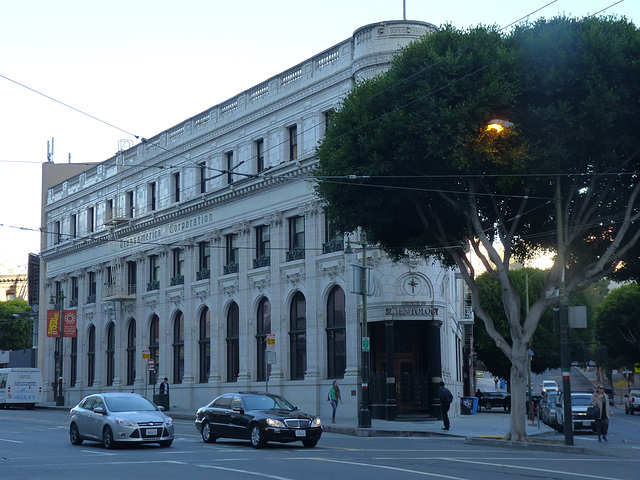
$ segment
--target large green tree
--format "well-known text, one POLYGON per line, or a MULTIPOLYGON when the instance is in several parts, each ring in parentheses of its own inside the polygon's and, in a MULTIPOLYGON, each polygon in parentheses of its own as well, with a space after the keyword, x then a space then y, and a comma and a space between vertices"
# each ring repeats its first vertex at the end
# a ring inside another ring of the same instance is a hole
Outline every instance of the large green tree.
POLYGON ((542 314, 562 299, 562 295, 546 295, 564 284, 568 295, 619 269, 640 237, 639 192, 640 117, 637 113, 640 91, 640 36, 636 27, 625 19, 599 18, 578 19, 556 18, 520 27, 505 35, 487 26, 462 31, 448 25, 405 48, 387 73, 359 84, 345 99, 319 148, 318 193, 325 200, 327 214, 338 229, 346 233, 362 227, 368 238, 396 258, 408 254, 436 257, 447 264, 457 266, 471 290, 475 315, 510 362, 513 405, 508 439, 526 440, 524 409, 528 352, 542 314), (524 261, 538 252, 561 252, 548 275, 543 294, 532 300, 530 310, 523 316, 520 296, 509 274, 514 257, 524 261), (493 317, 481 307, 473 257, 477 257, 486 271, 499 283, 509 331, 503 334, 497 329, 493 317), (497 117, 510 120, 503 132, 485 130, 488 121, 497 117), (558 246, 557 225, 561 226, 563 242, 558 246))
POLYGON ((625 365, 629 368, 636 363, 640 363, 640 288, 637 283, 631 283, 617 288, 607 295, 599 306, 596 313, 597 337, 600 343, 608 348, 609 365, 615 368, 625 365))
POLYGON ((0 350, 15 350, 28 349, 32 347, 32 320, 27 316, 22 316, 14 317, 13 314, 21 314, 25 315, 31 312, 31 308, 25 300, 9 300, 0 302, 0 350))

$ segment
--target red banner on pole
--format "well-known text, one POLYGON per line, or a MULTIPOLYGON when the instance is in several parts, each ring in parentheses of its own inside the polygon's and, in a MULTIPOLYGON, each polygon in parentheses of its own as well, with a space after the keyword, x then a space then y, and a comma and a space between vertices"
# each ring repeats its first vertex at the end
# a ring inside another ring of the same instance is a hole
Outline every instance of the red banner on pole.
POLYGON ((64 337, 76 337, 77 325, 77 310, 64 310, 64 337))
MULTIPOLYGON (((47 310, 47 337, 60 337, 60 328, 61 324, 60 317, 60 310, 47 310)), ((77 319, 77 310, 63 310, 64 318, 64 325, 63 329, 64 337, 76 337, 77 319)))

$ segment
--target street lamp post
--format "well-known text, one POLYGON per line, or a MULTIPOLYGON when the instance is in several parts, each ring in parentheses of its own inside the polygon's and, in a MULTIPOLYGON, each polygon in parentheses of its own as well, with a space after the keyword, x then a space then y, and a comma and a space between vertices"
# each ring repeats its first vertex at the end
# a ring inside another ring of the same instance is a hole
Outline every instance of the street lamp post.
POLYGON ((64 355, 63 351, 64 341, 64 294, 60 293, 55 296, 52 296, 49 303, 55 308, 59 301, 60 314, 59 319, 59 334, 56 340, 59 346, 58 348, 59 360, 56 364, 57 394, 56 399, 56 406, 64 406, 64 400, 62 384, 63 376, 63 361, 64 355))
MULTIPOLYGON (((369 403, 368 387, 369 373, 369 341, 367 331, 367 264, 366 241, 354 241, 353 243, 362 246, 362 265, 355 264, 355 254, 352 249, 349 241, 345 253, 345 257, 352 267, 361 271, 359 288, 361 296, 362 305, 361 316, 361 376, 362 390, 360 410, 358 416, 358 428, 371 428, 371 413, 368 407, 369 403)), ((358 285, 353 285, 353 293, 357 293, 358 285)))

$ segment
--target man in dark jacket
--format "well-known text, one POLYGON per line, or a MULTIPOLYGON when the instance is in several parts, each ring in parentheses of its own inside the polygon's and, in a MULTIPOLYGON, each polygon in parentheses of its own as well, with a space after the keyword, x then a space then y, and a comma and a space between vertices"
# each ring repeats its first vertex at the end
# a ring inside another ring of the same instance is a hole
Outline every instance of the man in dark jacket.
POLYGON ((446 388, 444 382, 440 380, 440 387, 438 391, 438 397, 440 401, 442 412, 444 426, 443 430, 449 430, 450 424, 448 414, 451 404, 453 400, 453 396, 449 389, 446 388))

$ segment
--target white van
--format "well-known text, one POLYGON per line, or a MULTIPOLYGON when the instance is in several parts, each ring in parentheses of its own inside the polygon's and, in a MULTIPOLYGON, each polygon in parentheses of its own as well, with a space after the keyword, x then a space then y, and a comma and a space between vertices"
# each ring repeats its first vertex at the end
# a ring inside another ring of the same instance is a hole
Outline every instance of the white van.
POLYGON ((42 402, 43 388, 43 382, 41 373, 38 368, 4 368, 0 370, 0 408, 6 408, 9 406, 22 406, 28 409, 33 409, 36 403, 42 402))

